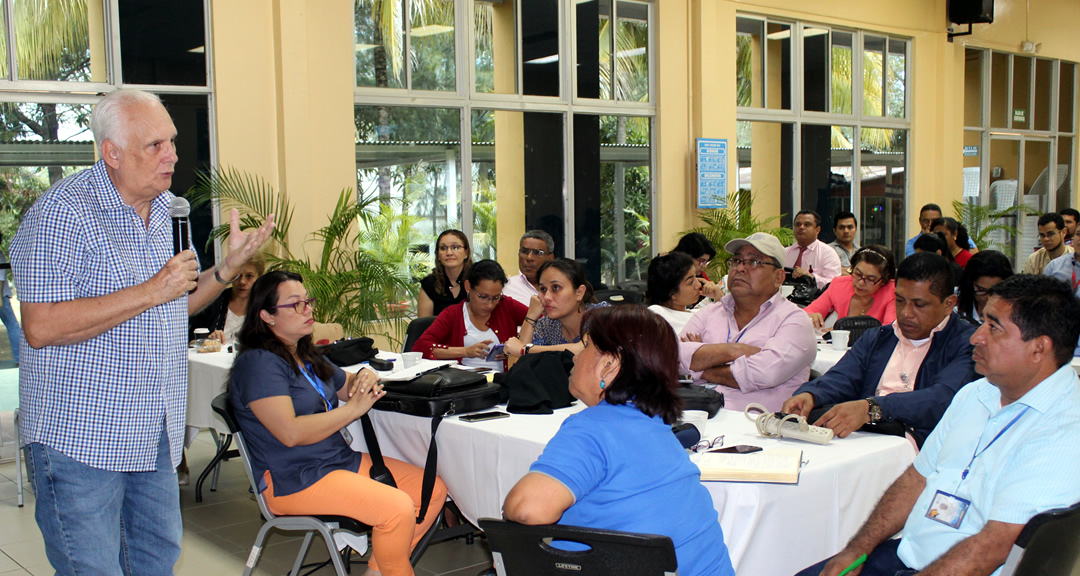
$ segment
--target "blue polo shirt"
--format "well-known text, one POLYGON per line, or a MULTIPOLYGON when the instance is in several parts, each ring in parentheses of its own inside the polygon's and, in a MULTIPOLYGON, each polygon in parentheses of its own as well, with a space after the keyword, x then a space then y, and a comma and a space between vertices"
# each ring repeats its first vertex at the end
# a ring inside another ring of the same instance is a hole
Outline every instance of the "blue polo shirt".
POLYGON ((899 558, 909 567, 921 570, 965 539, 979 532, 989 520, 1022 525, 1036 514, 1080 502, 1080 382, 1071 365, 1066 364, 1018 400, 1002 408, 1000 391, 984 378, 969 384, 959 391, 914 462, 915 469, 926 478, 926 485, 907 519, 898 551, 899 558), (960 526, 955 529, 924 516, 938 490, 969 500, 971 505, 960 526), (966 480, 960 477, 978 450, 966 480), (991 440, 1015 419, 1014 424, 991 444, 991 440))
POLYGON ((530 470, 546 475, 562 483, 574 496, 576 502, 562 514, 559 524, 670 536, 675 546, 679 571, 682 575, 734 576, 717 513, 707 489, 700 483, 700 473, 661 417, 649 417, 632 405, 615 405, 602 400, 598 405, 568 417, 530 470))

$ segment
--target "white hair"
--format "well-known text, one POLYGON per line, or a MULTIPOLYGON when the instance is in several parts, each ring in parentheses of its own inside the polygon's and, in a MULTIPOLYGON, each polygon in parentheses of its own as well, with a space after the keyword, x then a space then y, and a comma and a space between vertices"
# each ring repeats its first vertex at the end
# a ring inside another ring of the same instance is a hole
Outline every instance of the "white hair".
POLYGON ((155 103, 162 105, 161 100, 156 94, 140 90, 122 89, 113 92, 104 97, 94 108, 91 115, 90 127, 100 154, 104 156, 102 147, 105 140, 109 140, 122 147, 126 144, 126 133, 122 129, 124 118, 124 111, 133 105, 155 103))

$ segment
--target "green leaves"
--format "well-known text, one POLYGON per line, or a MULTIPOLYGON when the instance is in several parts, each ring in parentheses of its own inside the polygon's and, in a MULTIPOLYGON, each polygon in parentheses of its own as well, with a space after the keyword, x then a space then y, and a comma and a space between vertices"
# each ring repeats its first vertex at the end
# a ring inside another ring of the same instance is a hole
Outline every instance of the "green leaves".
POLYGON ((969 204, 959 200, 954 200, 952 204, 954 210, 955 218, 963 224, 967 230, 970 238, 980 250, 991 248, 996 249, 1011 257, 1014 251, 1013 245, 1014 239, 1020 233, 1017 228, 1000 222, 1004 217, 1023 215, 1040 215, 1040 212, 1025 205, 1021 205, 1000 209, 995 209, 987 205, 969 204), (1010 237, 1007 243, 991 242, 991 233, 997 231, 1004 231, 1010 237))
POLYGON ((781 216, 775 216, 760 220, 751 213, 755 197, 749 190, 741 190, 728 197, 728 208, 701 211, 697 214, 707 225, 688 230, 683 233, 697 232, 706 236, 717 250, 717 255, 710 265, 708 272, 710 277, 721 278, 727 271, 727 260, 731 255, 723 249, 729 241, 739 238, 744 238, 756 232, 766 232, 777 237, 783 245, 788 246, 794 242, 793 232, 789 229, 773 225, 781 216))

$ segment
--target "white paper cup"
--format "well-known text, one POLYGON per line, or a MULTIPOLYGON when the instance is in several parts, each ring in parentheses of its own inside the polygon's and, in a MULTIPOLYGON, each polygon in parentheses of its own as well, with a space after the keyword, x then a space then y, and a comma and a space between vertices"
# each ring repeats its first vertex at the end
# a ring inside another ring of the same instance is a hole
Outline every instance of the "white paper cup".
POLYGON ((694 425, 698 429, 700 437, 704 438, 705 434, 705 428, 708 418, 708 412, 696 410, 683 411, 681 419, 683 423, 689 423, 694 425))
POLYGON ((832 337, 832 344, 835 350, 842 351, 847 351, 850 332, 846 330, 834 330, 831 331, 832 337))
POLYGON ((784 298, 789 298, 793 292, 795 287, 791 285, 781 285, 781 291, 784 298))
POLYGON ((423 352, 407 352, 402 354, 402 360, 403 368, 408 369, 414 366, 423 359, 423 352))

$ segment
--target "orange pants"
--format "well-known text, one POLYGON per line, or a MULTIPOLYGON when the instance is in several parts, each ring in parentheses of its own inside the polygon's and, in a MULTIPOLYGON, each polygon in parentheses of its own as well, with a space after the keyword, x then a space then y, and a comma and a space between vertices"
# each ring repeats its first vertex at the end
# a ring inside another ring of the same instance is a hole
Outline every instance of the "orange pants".
POLYGON ((333 471, 308 488, 296 493, 279 497, 274 497, 272 480, 268 470, 265 476, 267 487, 264 494, 268 506, 274 514, 291 515, 337 515, 350 517, 373 527, 372 540, 372 557, 368 567, 389 576, 405 576, 414 574, 409 558, 411 552, 436 519, 446 500, 447 490, 441 478, 436 478, 430 504, 423 523, 417 524, 415 519, 421 503, 423 469, 392 458, 384 458, 399 488, 393 488, 373 480, 368 476, 372 459, 366 454, 357 473, 341 470, 333 471))

